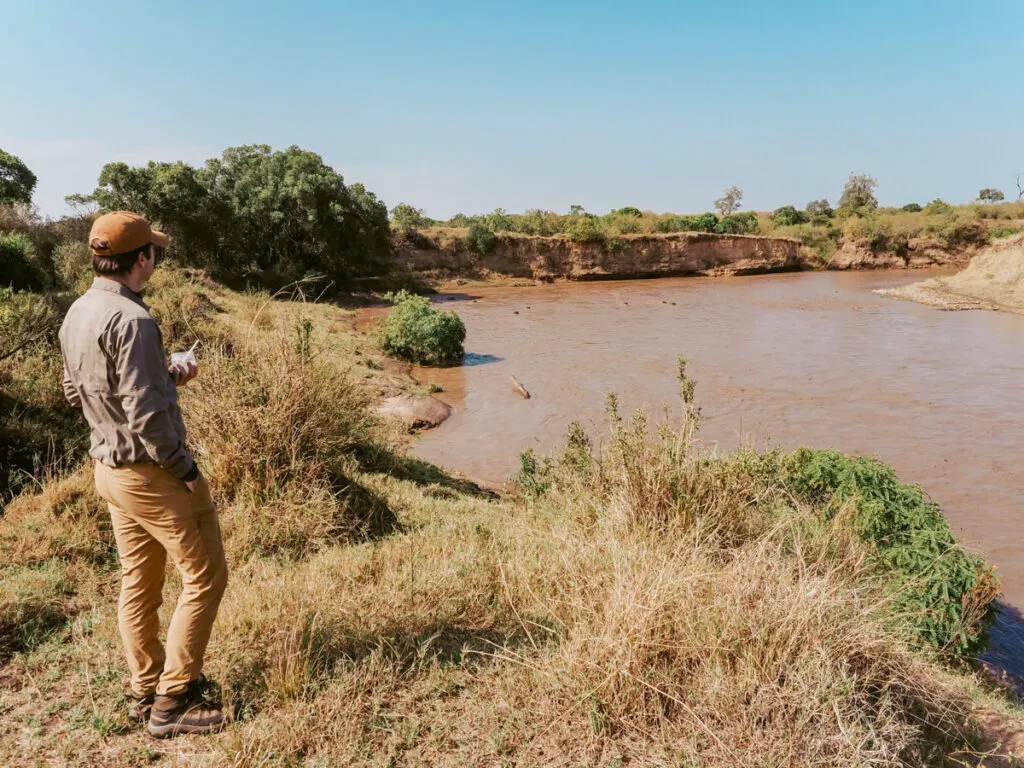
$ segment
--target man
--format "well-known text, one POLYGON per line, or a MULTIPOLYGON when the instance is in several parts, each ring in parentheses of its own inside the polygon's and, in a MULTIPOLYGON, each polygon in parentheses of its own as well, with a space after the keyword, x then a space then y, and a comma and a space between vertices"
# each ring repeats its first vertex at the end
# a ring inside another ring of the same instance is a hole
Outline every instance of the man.
POLYGON ((91 430, 90 454, 95 460, 95 486, 109 507, 122 570, 118 616, 135 702, 129 717, 148 722, 149 733, 158 739, 178 734, 216 732, 224 723, 223 711, 202 699, 202 661, 228 575, 217 515, 207 483, 185 445, 185 428, 178 405, 177 386, 184 386, 198 373, 194 363, 169 370, 159 328, 139 294, 156 267, 156 247, 167 247, 170 237, 152 229, 145 219, 125 211, 101 215, 91 227, 89 244, 96 276, 89 290, 70 307, 59 333, 64 363, 64 392, 71 405, 82 408, 91 430), (168 629, 166 651, 159 638, 159 615, 167 556, 181 573, 183 588, 168 629))

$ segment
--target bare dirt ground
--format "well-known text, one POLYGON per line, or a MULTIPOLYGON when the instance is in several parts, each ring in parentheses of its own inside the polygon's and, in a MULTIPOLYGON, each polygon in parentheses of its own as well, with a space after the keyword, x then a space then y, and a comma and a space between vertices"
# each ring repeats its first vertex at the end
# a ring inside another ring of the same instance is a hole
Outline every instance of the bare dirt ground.
POLYGON ((996 243, 979 253, 961 273, 948 277, 934 278, 898 288, 878 290, 881 294, 924 304, 946 310, 964 310, 977 309, 1000 310, 1024 314, 1024 236, 1019 235, 996 243))

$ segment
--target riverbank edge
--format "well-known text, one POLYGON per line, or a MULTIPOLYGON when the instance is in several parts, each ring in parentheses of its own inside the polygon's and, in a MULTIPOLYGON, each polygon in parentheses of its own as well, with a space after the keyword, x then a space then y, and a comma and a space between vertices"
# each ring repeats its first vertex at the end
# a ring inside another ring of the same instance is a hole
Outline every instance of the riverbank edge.
POLYGON ((484 251, 473 250, 456 230, 427 230, 393 244, 396 268, 432 285, 458 279, 475 282, 529 281, 534 283, 697 276, 742 276, 797 271, 903 269, 964 266, 976 251, 973 247, 949 249, 933 238, 915 238, 896 251, 864 239, 842 238, 835 252, 825 259, 822 253, 792 238, 704 233, 638 234, 584 242, 575 241, 564 235, 542 236, 500 232, 484 251))
POLYGON ((998 241, 976 255, 963 271, 951 276, 934 278, 904 286, 876 291, 881 295, 913 302, 949 311, 984 310, 1024 314, 1024 236, 1017 236, 998 241))

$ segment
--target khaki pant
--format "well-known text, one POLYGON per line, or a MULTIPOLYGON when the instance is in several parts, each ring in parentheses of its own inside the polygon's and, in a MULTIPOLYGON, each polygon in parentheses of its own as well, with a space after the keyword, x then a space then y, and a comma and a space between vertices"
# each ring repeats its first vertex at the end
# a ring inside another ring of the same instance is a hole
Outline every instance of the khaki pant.
POLYGON ((194 492, 190 493, 184 483, 156 464, 141 463, 112 468, 97 462, 95 472, 96 489, 109 507, 122 570, 120 599, 118 608, 119 628, 127 655, 133 693, 139 697, 155 692, 166 696, 182 692, 201 672, 203 659, 227 579, 227 568, 217 515, 206 479, 201 477, 194 492), (167 554, 181 574, 183 588, 168 629, 166 651, 159 638, 159 615, 167 554))

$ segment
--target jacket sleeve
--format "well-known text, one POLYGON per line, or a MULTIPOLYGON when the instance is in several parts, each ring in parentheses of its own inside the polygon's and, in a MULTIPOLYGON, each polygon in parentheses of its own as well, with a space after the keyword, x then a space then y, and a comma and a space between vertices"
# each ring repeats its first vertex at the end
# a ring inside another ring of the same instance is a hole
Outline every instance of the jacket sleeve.
POLYGON ((62 385, 65 397, 72 407, 79 409, 82 405, 80 396, 78 392, 75 388, 70 377, 66 364, 64 365, 62 385))
POLYGON ((193 480, 198 474, 195 463, 179 435, 179 427, 172 414, 172 405, 176 398, 156 322, 151 319, 132 319, 119 327, 116 354, 117 392, 130 429, 140 440, 152 460, 183 480, 193 480))

